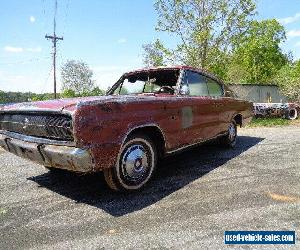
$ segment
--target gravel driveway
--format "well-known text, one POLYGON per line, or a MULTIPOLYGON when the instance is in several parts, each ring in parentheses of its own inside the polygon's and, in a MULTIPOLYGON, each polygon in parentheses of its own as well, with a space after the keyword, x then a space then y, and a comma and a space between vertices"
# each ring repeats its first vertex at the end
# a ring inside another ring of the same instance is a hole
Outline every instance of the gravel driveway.
MULTIPOLYGON (((158 172, 150 184, 142 191, 130 194, 114 193, 107 188, 101 174, 80 176, 69 173, 51 174, 41 166, 26 161, 0 150, 1 173, 0 178, 0 249, 91 249, 148 249, 152 248, 193 249, 230 249, 234 247, 224 245, 224 230, 295 230, 297 235, 300 236, 300 126, 271 128, 250 128, 240 129, 237 147, 233 150, 224 149, 214 145, 202 146, 171 157, 160 163, 158 172)), ((299 237, 293 249, 300 248, 299 237)), ((287 246, 276 246, 276 250, 280 247, 287 250, 287 246)), ((273 250, 274 246, 264 247, 273 250)), ((251 246, 242 246, 247 249, 251 246)))

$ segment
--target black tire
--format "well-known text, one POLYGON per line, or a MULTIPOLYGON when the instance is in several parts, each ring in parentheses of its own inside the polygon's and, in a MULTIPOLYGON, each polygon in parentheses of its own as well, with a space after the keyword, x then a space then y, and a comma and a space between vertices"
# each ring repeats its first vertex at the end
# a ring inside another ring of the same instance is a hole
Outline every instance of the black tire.
POLYGON ((228 148, 234 148, 236 144, 237 138, 237 125, 235 121, 233 121, 229 124, 228 129, 228 130, 225 136, 221 137, 220 140, 221 145, 222 145, 228 148))
POLYGON ((120 150, 116 165, 112 168, 106 169, 104 171, 104 176, 107 183, 110 188, 117 191, 131 191, 138 190, 145 186, 148 182, 152 176, 156 167, 157 159, 157 151, 155 146, 153 142, 147 136, 139 134, 131 136, 125 141, 120 150))
POLYGON ((296 108, 289 108, 286 112, 286 118, 290 120, 294 120, 298 117, 298 113, 296 108))

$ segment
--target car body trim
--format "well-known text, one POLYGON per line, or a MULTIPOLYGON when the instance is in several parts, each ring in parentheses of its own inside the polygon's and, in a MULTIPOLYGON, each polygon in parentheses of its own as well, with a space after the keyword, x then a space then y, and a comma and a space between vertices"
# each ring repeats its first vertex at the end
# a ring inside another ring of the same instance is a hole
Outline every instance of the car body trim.
POLYGON ((8 137, 20 140, 27 142, 35 143, 40 144, 58 145, 67 146, 75 146, 75 142, 73 141, 63 141, 50 139, 38 137, 31 136, 20 134, 18 133, 5 130, 0 130, 0 134, 8 136, 8 137))
POLYGON ((214 140, 227 134, 227 132, 223 132, 218 135, 211 138, 205 140, 201 140, 195 143, 183 146, 173 150, 167 151, 166 154, 167 155, 179 152, 189 148, 198 146, 204 143, 214 140))
POLYGON ((94 168, 93 159, 90 153, 88 148, 77 148, 73 146, 59 145, 39 144, 35 142, 28 142, 10 137, 0 133, 0 146, 9 152, 14 154, 20 157, 33 161, 37 163, 48 167, 64 169, 69 170, 75 172, 91 172, 95 170, 94 168))

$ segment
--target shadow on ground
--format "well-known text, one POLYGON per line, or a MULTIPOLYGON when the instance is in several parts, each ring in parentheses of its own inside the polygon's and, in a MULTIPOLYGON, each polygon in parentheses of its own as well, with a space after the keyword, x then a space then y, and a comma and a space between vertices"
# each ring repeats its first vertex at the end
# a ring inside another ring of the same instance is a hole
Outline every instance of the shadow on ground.
POLYGON ((63 172, 56 174, 48 172, 41 175, 28 178, 28 180, 34 181, 42 187, 47 188, 52 191, 69 198, 79 203, 84 203, 101 209, 114 216, 122 216, 135 211, 140 210, 155 203, 160 200, 213 170, 221 166, 257 144, 263 140, 263 138, 243 136, 240 136, 235 149, 227 149, 221 148, 217 145, 203 145, 165 159, 159 163, 157 172, 152 180, 143 190, 132 193, 117 193, 110 190, 106 185, 102 174, 100 173, 80 176, 69 172, 63 172))

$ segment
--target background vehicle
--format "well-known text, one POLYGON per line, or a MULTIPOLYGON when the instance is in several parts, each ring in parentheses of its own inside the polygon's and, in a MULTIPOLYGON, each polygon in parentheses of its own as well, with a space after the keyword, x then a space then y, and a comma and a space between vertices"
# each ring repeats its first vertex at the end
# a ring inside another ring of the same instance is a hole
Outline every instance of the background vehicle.
POLYGON ((300 111, 300 106, 296 103, 253 103, 254 107, 254 114, 256 118, 263 117, 282 117, 290 120, 294 120, 298 118, 300 111))

